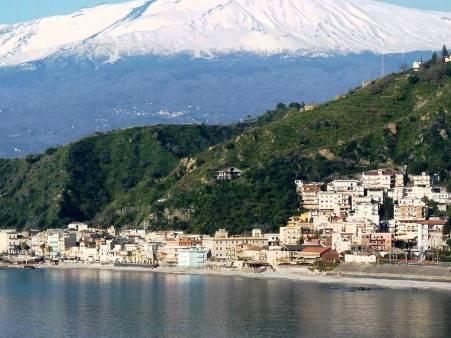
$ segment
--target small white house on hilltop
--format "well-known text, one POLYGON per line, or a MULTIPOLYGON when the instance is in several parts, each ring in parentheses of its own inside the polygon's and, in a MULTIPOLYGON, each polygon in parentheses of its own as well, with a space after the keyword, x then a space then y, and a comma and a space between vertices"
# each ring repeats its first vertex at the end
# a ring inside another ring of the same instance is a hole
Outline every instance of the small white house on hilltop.
POLYGON ((418 72, 420 69, 423 63, 422 61, 415 61, 414 63, 413 61, 412 68, 414 72, 418 72))
POLYGON ((231 180, 237 178, 238 178, 242 175, 242 171, 239 169, 234 167, 230 167, 219 171, 216 173, 216 180, 220 181, 227 180, 231 180))

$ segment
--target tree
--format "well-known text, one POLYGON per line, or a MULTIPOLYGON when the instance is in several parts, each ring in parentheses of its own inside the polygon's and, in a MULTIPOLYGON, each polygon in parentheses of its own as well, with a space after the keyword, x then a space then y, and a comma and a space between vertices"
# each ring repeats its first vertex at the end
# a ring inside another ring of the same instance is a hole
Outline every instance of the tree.
POLYGON ((390 197, 385 197, 383 203, 380 208, 379 212, 380 216, 383 220, 388 220, 393 219, 394 215, 394 203, 393 199, 389 198, 390 197))
POLYGON ((45 256, 46 248, 46 244, 44 243, 40 245, 40 247, 44 256, 45 256))
POLYGON ((449 53, 445 44, 442 49, 442 57, 445 58, 449 56, 449 53))
POLYGON ((445 236, 450 235, 451 231, 451 217, 448 217, 447 223, 445 225, 443 229, 443 233, 445 236))
POLYGON ((451 239, 448 239, 446 243, 447 243, 447 244, 451 249, 451 239))
POLYGON ((436 64, 438 61, 438 57, 437 52, 434 51, 434 53, 432 55, 431 63, 434 64, 436 64))
POLYGON ((301 104, 300 103, 292 102, 294 103, 290 103, 288 107, 291 109, 296 109, 298 110, 302 108, 301 104))

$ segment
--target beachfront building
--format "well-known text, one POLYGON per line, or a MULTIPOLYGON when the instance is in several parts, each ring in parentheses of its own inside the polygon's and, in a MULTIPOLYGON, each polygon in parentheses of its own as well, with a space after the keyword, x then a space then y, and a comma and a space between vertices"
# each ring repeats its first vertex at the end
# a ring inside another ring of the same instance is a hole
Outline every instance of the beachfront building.
POLYGON ((313 264, 318 261, 332 263, 336 263, 340 262, 340 258, 337 252, 331 248, 327 247, 305 247, 297 256, 299 260, 298 263, 305 264, 313 264))
POLYGON ((272 247, 273 246, 279 246, 280 242, 280 233, 267 233, 269 234, 265 234, 262 236, 268 240, 268 246, 272 247))
POLYGON ((362 237, 362 243, 363 247, 372 252, 389 252, 392 250, 393 240, 393 233, 372 233, 366 235, 362 237))
POLYGON ((10 230, 0 230, 0 254, 10 254, 14 252, 17 240, 17 234, 15 230, 8 229, 10 230))
POLYGON ((337 252, 341 254, 342 253, 347 251, 351 251, 352 247, 353 238, 353 234, 349 233, 333 233, 331 237, 332 243, 332 248, 337 252))
POLYGON ((204 266, 207 261, 207 257, 208 251, 205 247, 192 247, 188 248, 183 248, 178 251, 178 267, 194 268, 198 268, 204 266))
MULTIPOLYGON (((215 233, 214 237, 204 237, 202 243, 203 246, 208 249, 211 254, 211 257, 218 260, 230 260, 229 253, 234 251, 232 249, 239 245, 247 244, 251 244, 255 246, 262 247, 268 246, 268 239, 260 235, 255 237, 249 236, 229 236, 228 232, 224 229, 220 229, 215 233)), ((259 234, 257 232, 253 234, 259 234)))
POLYGON ((346 254, 344 257, 344 261, 348 263, 370 264, 375 264, 377 261, 377 259, 376 255, 360 254, 359 255, 353 254, 346 254))
POLYGON ((48 253, 51 259, 54 259, 64 253, 64 233, 62 230, 58 229, 53 229, 48 231, 47 241, 48 253))

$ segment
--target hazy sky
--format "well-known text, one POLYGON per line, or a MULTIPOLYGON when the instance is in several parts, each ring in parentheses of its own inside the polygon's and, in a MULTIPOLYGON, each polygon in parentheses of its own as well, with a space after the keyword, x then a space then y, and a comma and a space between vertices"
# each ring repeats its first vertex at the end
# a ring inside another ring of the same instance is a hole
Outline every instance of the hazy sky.
MULTIPOLYGON (((88 7, 104 3, 117 3, 126 1, 124 0, 0 0, 0 23, 11 23, 29 20, 35 18, 59 14, 65 14, 74 11, 83 7, 88 7)), ((451 0, 380 0, 405 6, 426 9, 447 11, 451 11, 451 0)))

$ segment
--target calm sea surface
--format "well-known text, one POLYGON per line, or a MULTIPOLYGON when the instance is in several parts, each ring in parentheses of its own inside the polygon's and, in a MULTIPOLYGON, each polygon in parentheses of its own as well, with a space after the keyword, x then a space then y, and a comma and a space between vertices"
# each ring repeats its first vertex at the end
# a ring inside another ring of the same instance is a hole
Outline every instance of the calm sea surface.
POLYGON ((352 286, 319 284, 277 280, 265 280, 229 277, 214 277, 124 272, 68 270, 64 271, 6 271, 0 272, 0 337, 243 337, 451 337, 451 293, 445 292, 380 289, 376 288, 369 291, 356 290, 352 286))

